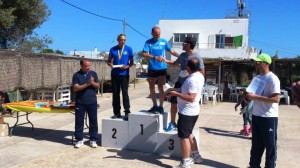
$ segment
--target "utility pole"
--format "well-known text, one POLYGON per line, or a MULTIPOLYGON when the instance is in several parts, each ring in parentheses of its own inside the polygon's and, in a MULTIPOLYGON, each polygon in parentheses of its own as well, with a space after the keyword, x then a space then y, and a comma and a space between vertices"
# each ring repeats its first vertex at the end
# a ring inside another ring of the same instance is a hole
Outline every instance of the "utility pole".
POLYGON ((125 35, 126 29, 126 19, 124 17, 123 26, 123 32, 125 35))

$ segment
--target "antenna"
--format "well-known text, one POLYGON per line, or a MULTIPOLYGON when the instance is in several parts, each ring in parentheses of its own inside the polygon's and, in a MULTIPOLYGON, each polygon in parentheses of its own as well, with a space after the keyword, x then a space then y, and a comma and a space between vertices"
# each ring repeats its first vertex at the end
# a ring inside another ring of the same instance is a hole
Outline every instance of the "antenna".
POLYGON ((248 10, 246 8, 244 0, 237 0, 237 7, 236 9, 232 9, 228 10, 225 18, 231 19, 234 18, 248 18, 250 17, 250 13, 252 13, 248 10))
POLYGON ((237 0, 238 13, 238 17, 247 17, 247 16, 244 10, 245 8, 245 4, 244 0, 237 0))
POLYGON ((127 25, 126 20, 124 17, 123 24, 123 33, 126 34, 126 23, 127 25))

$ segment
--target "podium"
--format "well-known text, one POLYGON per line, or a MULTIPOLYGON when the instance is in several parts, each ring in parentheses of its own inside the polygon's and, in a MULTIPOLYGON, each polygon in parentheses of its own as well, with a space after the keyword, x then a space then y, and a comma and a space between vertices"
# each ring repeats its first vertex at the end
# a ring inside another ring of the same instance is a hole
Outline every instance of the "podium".
MULTIPOLYGON (((181 157, 181 152, 180 139, 177 134, 177 131, 172 131, 170 132, 158 132, 157 135, 157 140, 155 153, 159 155, 166 156, 170 156, 181 157)), ((199 149, 199 131, 197 130, 193 130, 192 134, 194 135, 197 143, 199 149)))
POLYGON ((128 133, 129 129, 128 128, 128 121, 124 121, 123 119, 119 119, 103 118, 102 121, 102 146, 118 148, 122 149, 126 149, 126 147, 128 143, 128 138, 129 140, 128 133))
MULTIPOLYGON (((149 153, 153 153, 164 156, 170 156, 181 157, 181 151, 180 140, 177 135, 177 131, 165 132, 164 130, 168 123, 168 113, 158 114, 149 113, 149 112, 140 111, 138 112, 130 113, 128 117, 128 121, 124 121, 123 119, 102 118, 102 146, 123 149, 127 149, 136 151, 149 153)), ((193 130, 193 135, 194 135, 198 145, 199 145, 199 130, 193 130)))

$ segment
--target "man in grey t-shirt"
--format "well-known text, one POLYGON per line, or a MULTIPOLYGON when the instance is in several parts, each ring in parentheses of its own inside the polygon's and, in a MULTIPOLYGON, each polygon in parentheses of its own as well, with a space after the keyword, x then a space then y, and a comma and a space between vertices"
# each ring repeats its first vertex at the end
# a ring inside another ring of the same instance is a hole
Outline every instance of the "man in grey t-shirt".
MULTIPOLYGON (((169 64, 175 66, 179 66, 180 64, 180 72, 179 77, 174 87, 176 88, 180 88, 182 84, 183 84, 185 80, 187 75, 188 75, 186 69, 188 61, 189 60, 193 58, 195 58, 197 59, 199 63, 199 67, 198 69, 203 75, 204 77, 205 73, 205 69, 203 60, 199 53, 194 51, 194 48, 196 44, 196 42, 193 38, 189 36, 188 38, 187 36, 182 45, 183 49, 186 52, 181 53, 179 57, 174 62, 167 60, 164 61, 168 63, 169 64)), ((176 121, 177 105, 177 98, 175 97, 171 97, 170 101, 171 103, 171 121, 168 125, 167 129, 164 131, 171 131, 176 129, 176 124, 175 119, 176 121)))

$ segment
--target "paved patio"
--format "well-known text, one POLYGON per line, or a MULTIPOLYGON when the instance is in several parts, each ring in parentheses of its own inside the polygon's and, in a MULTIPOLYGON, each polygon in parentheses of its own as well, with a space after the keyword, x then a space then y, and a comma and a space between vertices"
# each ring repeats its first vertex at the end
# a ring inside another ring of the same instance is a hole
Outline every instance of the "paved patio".
MULTIPOLYGON (((145 168, 156 167, 171 167, 179 163, 180 158, 166 157, 147 153, 103 147, 93 149, 88 146, 88 138, 87 130, 85 130, 86 140, 86 145, 79 149, 74 149, 71 140, 74 129, 74 115, 70 114, 55 114, 34 113, 29 116, 36 129, 33 132, 29 124, 18 126, 13 132, 13 137, 0 137, 0 167, 60 167, 117 167, 121 168, 134 167, 141 167, 145 168)), ((234 111, 234 103, 228 102, 217 103, 215 107, 210 103, 201 106, 201 112, 195 128, 200 130, 200 152, 205 160, 203 164, 191 166, 193 167, 213 167, 224 168, 247 167, 249 161, 251 142, 250 137, 240 136, 239 131, 242 127, 242 116, 234 111)), ((294 105, 280 105, 280 112, 278 132, 278 152, 277 167, 298 167, 300 164, 300 126, 300 110, 294 105)), ((149 109, 151 105, 151 101, 148 96, 149 92, 147 82, 137 83, 135 87, 131 84, 129 91, 131 102, 131 112, 149 109)), ((101 118, 112 115, 111 97, 111 93, 107 93, 97 97, 100 104, 100 108, 98 112, 99 130, 99 139, 98 144, 101 144, 101 118)), ((15 122, 15 118, 4 118, 12 127, 15 122)), ((165 102, 164 107, 167 112, 170 108, 170 104, 165 102)), ((24 116, 21 121, 25 121, 24 116)), ((264 163, 263 158, 262 168, 264 163)))

